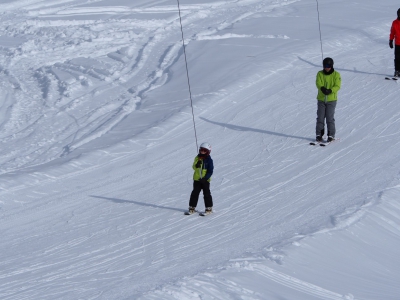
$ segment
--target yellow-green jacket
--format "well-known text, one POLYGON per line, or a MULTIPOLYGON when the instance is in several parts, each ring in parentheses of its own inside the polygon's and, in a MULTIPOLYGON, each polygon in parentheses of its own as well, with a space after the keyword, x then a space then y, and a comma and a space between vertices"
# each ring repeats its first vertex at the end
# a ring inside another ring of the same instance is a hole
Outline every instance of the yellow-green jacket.
POLYGON ((326 101, 328 102, 333 101, 337 101, 337 94, 341 87, 341 78, 340 73, 334 70, 330 74, 326 74, 323 69, 317 73, 316 80, 316 84, 318 91, 317 99, 320 101, 326 101), (320 87, 324 87, 332 90, 332 93, 328 95, 323 94, 320 87))
POLYGON ((202 162, 200 167, 198 168, 197 169, 196 165, 199 160, 198 156, 195 157, 192 167, 194 171, 193 178, 193 180, 198 181, 203 178, 209 182, 211 181, 211 177, 213 173, 214 166, 213 165, 213 161, 209 155, 208 156, 202 159, 201 162, 202 162))

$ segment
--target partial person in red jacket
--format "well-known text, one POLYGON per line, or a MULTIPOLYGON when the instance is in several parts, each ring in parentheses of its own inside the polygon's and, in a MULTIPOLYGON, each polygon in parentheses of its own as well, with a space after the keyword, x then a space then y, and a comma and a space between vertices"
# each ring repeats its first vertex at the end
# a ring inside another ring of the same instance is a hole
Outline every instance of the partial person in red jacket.
POLYGON ((392 23, 389 40, 389 45, 392 50, 394 47, 394 53, 395 57, 394 62, 395 69, 394 76, 396 77, 400 77, 400 7, 397 11, 397 19, 392 22, 392 23), (395 41, 395 46, 393 45, 393 41, 395 41))

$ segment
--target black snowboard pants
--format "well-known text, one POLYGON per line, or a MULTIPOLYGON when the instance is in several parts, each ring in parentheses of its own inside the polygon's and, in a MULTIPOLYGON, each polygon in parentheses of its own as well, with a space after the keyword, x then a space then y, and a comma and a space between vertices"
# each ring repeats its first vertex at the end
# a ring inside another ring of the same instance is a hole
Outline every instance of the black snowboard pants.
POLYGON ((192 207, 196 207, 197 205, 200 192, 203 190, 203 192, 205 207, 213 207, 213 202, 210 190, 210 184, 208 181, 204 182, 198 181, 193 181, 193 190, 190 197, 189 206, 192 207))
POLYGON ((320 135, 321 137, 324 135, 325 121, 326 120, 327 127, 328 131, 328 136, 336 137, 335 136, 336 132, 335 125, 335 121, 334 117, 336 105, 337 101, 332 101, 328 102, 320 101, 318 100, 317 118, 316 121, 316 136, 320 135))

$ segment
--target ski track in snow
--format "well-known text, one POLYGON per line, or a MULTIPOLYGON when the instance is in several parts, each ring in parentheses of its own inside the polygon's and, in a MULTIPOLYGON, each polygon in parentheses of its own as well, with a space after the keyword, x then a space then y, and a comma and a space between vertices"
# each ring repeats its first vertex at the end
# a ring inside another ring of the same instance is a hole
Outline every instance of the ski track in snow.
MULTIPOLYGON (((335 229, 339 234, 325 229, 313 235, 324 234, 324 238, 333 239, 330 244, 317 248, 322 239, 313 239, 308 236, 299 237, 292 241, 291 247, 307 249, 312 249, 313 254, 301 258, 314 260, 323 265, 319 268, 312 266, 307 267, 325 271, 327 268, 337 272, 343 272, 343 268, 337 267, 336 254, 341 247, 347 247, 348 261, 357 260, 359 268, 357 275, 364 279, 361 283, 362 294, 359 298, 351 293, 341 294, 287 274, 290 268, 285 270, 285 265, 290 263, 291 258, 279 247, 266 249, 261 253, 241 258, 231 259, 229 263, 216 269, 211 269, 189 278, 182 279, 177 282, 144 294, 140 299, 197 299, 211 298, 224 299, 233 299, 232 295, 240 295, 249 299, 281 298, 294 299, 343 299, 347 300, 384 298, 389 299, 397 299, 398 288, 390 292, 383 286, 379 293, 367 285, 368 278, 363 278, 364 267, 361 263, 366 261, 368 256, 378 256, 371 261, 378 272, 390 272, 395 276, 390 284, 394 285, 399 276, 396 270, 397 262, 392 266, 389 258, 389 264, 383 265, 384 259, 381 251, 385 248, 384 241, 388 239, 394 244, 400 233, 397 221, 399 216, 400 208, 397 199, 400 190, 398 184, 382 192, 380 199, 381 203, 378 207, 367 204, 362 207, 352 207, 338 217, 335 229), (267 293, 274 290, 274 282, 289 289, 288 293, 281 290, 279 296, 267 293), (385 228, 383 236, 375 235, 379 228, 385 228), (342 239, 350 239, 351 243, 341 245, 342 239), (364 249, 372 244, 375 252, 364 249), (359 222, 357 226, 353 226, 355 219, 359 222), (334 248, 332 242, 337 242, 334 248), (348 213, 349 217, 345 217, 348 213)), ((300 260, 299 263, 306 268, 306 273, 311 271, 306 267, 310 261, 300 260)), ((356 284, 349 282, 346 286, 354 290, 356 284)), ((299 266, 297 276, 304 276, 299 266)), ((375 279, 368 283, 373 286, 377 283, 375 279)), ((338 288, 343 289, 344 283, 337 284, 338 288)), ((353 264, 347 267, 353 269, 353 264)), ((345 273, 341 276, 346 277, 345 273)))
MULTIPOLYGON (((136 14, 146 13, 150 10, 171 13, 171 18, 159 20, 122 19, 92 20, 90 11, 94 10, 98 13, 102 11, 102 7, 85 7, 85 3, 74 1, 18 1, 7 8, 12 11, 3 18, 7 28, 3 34, 9 36, 35 36, 35 39, 24 41, 17 47, 6 48, 6 53, 1 64, 3 71, 16 90, 12 93, 15 103, 6 108, 9 113, 3 123, 2 139, 3 145, 0 155, 0 161, 3 173, 38 164, 63 156, 106 133, 128 115, 140 107, 144 100, 146 93, 160 87, 168 81, 168 70, 183 55, 175 6, 168 6, 138 9, 132 9, 136 14), (75 7, 89 19, 83 20, 62 20, 58 15, 75 7), (15 20, 12 9, 20 9, 26 7, 27 15, 17 16, 25 21, 15 20), (19 147, 18 154, 7 147, 11 141, 19 147), (43 7, 52 7, 52 14, 43 14, 43 7), (39 18, 29 18, 36 11, 40 11, 39 18), (34 61, 27 58, 27 52, 36 56, 34 61), (40 128, 48 128, 46 135, 42 135, 40 128), (159 57, 157 65, 152 64, 158 60, 153 57, 159 57), (80 53, 80 57, 76 57, 76 52, 80 53), (54 14, 57 9, 61 11, 54 14)), ((182 6, 184 14, 184 25, 193 23, 204 18, 207 13, 207 18, 217 23, 215 30, 207 30, 196 34, 204 38, 216 39, 227 38, 215 34, 254 13, 241 13, 236 2, 219 2, 201 5, 182 6), (223 14, 226 19, 222 23, 216 19, 223 14), (221 6, 222 9, 211 14, 211 10, 221 6), (228 13, 233 14, 230 21, 228 13)), ((132 13, 128 7, 117 7, 116 12, 126 11, 132 13)), ((246 8, 246 3, 255 3, 259 1, 244 1, 242 5, 246 8)), ((86 4, 94 5, 97 1, 88 1, 86 4)), ((105 7, 106 12, 114 9, 111 7, 105 7)), ((270 7, 281 6, 279 2, 270 7)), ((292 3, 284 1, 284 6, 292 3)))
MULTIPOLYGON (((292 121, 302 119, 306 111, 314 110, 315 102, 301 106, 296 102, 287 102, 284 119, 280 102, 295 94, 304 99, 316 93, 305 79, 316 68, 306 59, 319 55, 308 46, 288 58, 289 62, 274 62, 269 69, 259 70, 196 103, 197 120, 203 132, 214 132, 216 138, 229 133, 230 140, 220 140, 213 157, 219 169, 213 182, 213 195, 218 201, 214 214, 202 219, 196 216, 182 217, 192 179, 185 174, 187 160, 192 161, 193 145, 174 147, 174 142, 193 140, 188 103, 180 104, 171 116, 140 135, 139 139, 88 153, 55 168, 40 168, 40 164, 64 157, 100 138, 146 104, 147 95, 166 85, 171 79, 170 70, 183 58, 176 7, 157 0, 155 7, 131 8, 123 5, 101 6, 101 1, 44 1, 26 0, 1 4, 3 26, 0 35, 14 38, 0 45, 1 111, 0 118, 1 138, 0 161, 2 173, 0 223, 4 236, 0 250, 4 258, 0 263, 0 299, 77 299, 121 299, 133 297, 186 276, 198 276, 189 280, 194 286, 209 285, 212 297, 230 298, 201 277, 211 278, 247 299, 260 299, 258 292, 243 288, 226 279, 199 271, 220 264, 230 264, 228 259, 267 245, 284 246, 311 234, 346 228, 364 216, 364 209, 379 198, 375 191, 384 189, 397 171, 400 163, 386 158, 397 152, 398 141, 388 145, 400 128, 397 99, 390 93, 381 99, 388 86, 375 85, 367 90, 370 98, 380 98, 360 107, 349 89, 344 88, 338 112, 342 117, 339 130, 346 138, 324 149, 308 147, 306 133, 314 126, 292 121), (172 182, 159 170, 168 170, 182 186, 173 191, 164 189, 172 182), (218 149, 230 149, 233 160, 226 159, 218 149), (261 127, 266 115, 275 128, 261 127), (170 161, 181 161, 185 165, 171 165, 170 161), (234 149, 229 144, 238 141, 234 149), (242 228, 252 228, 251 234, 242 228)), ((249 1, 226 1, 182 6, 186 43, 247 38, 284 40, 292 38, 284 34, 231 34, 223 31, 261 12, 279 15, 279 9, 299 1, 249 1)), ((233 268, 253 271, 265 279, 319 299, 356 299, 349 295, 344 295, 255 262, 242 265, 233 264, 233 268)), ((142 297, 149 299, 169 295, 174 299, 202 299, 202 294, 191 287, 180 287, 179 292, 167 286, 142 297)), ((332 39, 327 47, 346 57, 345 65, 358 58, 349 51, 353 39, 342 38, 338 49, 339 39, 332 39)), ((349 86, 359 86, 357 78, 363 75, 338 67, 349 86)), ((364 76, 362 86, 373 86, 375 77, 364 76)), ((278 253, 269 253, 269 258, 279 264, 283 257, 278 253)))
MULTIPOLYGON (((146 93, 167 83, 169 69, 182 56, 182 48, 179 31, 176 6, 167 6, 138 9, 120 6, 95 7, 97 0, 84 3, 76 1, 19 1, 6 6, 8 13, 2 19, 6 28, 0 34, 6 36, 20 37, 29 36, 36 37, 23 42, 17 47, 5 48, 6 54, 0 63, 3 70, 13 82, 15 103, 11 107, 7 122, 3 125, 2 138, 4 146, 0 154, 2 172, 12 171, 22 167, 39 164, 66 154, 105 134, 125 117, 140 107, 145 97, 146 93), (133 16, 126 19, 100 19, 92 18, 93 14, 106 14, 111 12, 133 16), (170 18, 143 20, 134 16, 153 12, 170 14, 170 18), (20 150, 17 158, 6 146, 11 142, 17 144, 20 150), (81 20, 62 19, 75 13, 83 16, 81 20), (44 137, 37 128, 50 128, 44 137), (12 11, 25 9, 27 14, 17 15, 12 11), (29 59, 29 55, 35 55, 35 60, 29 59), (61 128, 60 124, 68 124, 61 128)), ((214 31, 216 32, 239 21, 250 13, 246 13, 241 17, 236 17, 237 2, 221 2, 199 5, 182 6, 184 25, 195 23, 207 16, 213 22, 218 22, 218 18, 222 13, 227 19, 214 31)), ((189 29, 187 33, 189 44, 191 33, 189 29)), ((210 36, 211 33, 207 32, 200 36, 210 36)))

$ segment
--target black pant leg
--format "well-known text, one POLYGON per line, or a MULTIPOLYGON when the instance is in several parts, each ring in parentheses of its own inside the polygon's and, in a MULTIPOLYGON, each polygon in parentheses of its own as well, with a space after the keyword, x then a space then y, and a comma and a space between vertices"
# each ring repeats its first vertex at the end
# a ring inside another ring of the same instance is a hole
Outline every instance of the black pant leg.
POLYGON ((207 181, 207 182, 202 183, 202 186, 204 198, 205 207, 213 207, 213 202, 210 190, 210 182, 207 181))
POLYGON ((394 62, 395 66, 395 70, 398 71, 400 71, 400 45, 395 45, 395 52, 394 50, 395 57, 394 62))
POLYGON ((196 207, 198 202, 199 195, 201 191, 202 187, 201 183, 198 181, 193 181, 193 190, 191 193, 189 204, 190 207, 196 207))

